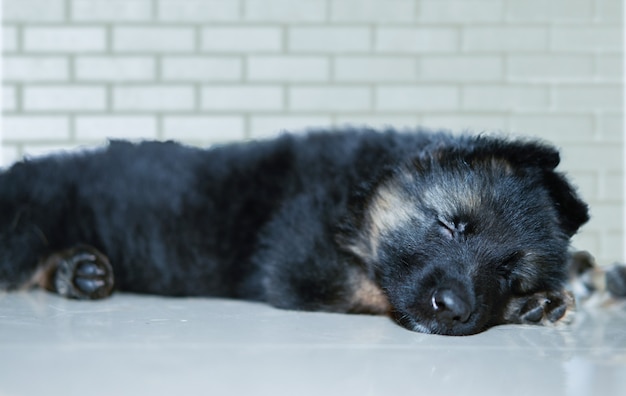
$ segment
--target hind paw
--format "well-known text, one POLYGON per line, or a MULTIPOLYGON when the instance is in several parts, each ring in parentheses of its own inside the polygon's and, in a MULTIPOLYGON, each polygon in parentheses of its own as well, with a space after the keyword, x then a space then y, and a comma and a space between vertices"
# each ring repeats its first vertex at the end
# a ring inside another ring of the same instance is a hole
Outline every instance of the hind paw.
POLYGON ((512 299, 507 308, 505 319, 506 323, 532 324, 539 325, 551 325, 571 322, 575 305, 574 297, 570 292, 564 290, 560 291, 555 291, 541 292, 528 296, 519 297, 512 299))
POLYGON ((52 269, 49 281, 48 288, 68 298, 85 299, 100 299, 109 296, 112 292, 114 283, 113 270, 106 256, 95 249, 87 246, 80 246, 51 255, 47 258, 44 266, 52 269))

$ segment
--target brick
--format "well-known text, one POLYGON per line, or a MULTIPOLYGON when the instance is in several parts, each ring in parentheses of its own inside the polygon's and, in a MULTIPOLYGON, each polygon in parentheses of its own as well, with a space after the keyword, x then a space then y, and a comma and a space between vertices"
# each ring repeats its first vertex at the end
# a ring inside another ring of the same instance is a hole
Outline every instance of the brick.
POLYGON ((584 115, 566 114, 562 115, 556 114, 525 114, 511 116, 511 124, 510 128, 513 133, 517 133, 530 134, 545 139, 555 141, 570 141, 583 142, 593 139, 594 131, 594 119, 589 115, 584 115))
POLYGON ((317 86, 315 87, 294 87, 289 90, 289 106, 291 110, 312 111, 362 111, 371 109, 371 90, 367 87, 349 86, 351 87, 325 86, 317 86))
POLYGON ((67 117, 47 116, 5 116, 2 123, 3 131, 3 139, 10 141, 49 141, 69 139, 70 135, 69 128, 69 122, 67 117))
POLYGON ((331 6, 330 13, 332 21, 341 22, 370 22, 374 23, 389 22, 410 22, 414 20, 416 13, 415 2, 410 0, 343 0, 330 2, 331 6))
POLYGON ((155 62, 153 59, 145 57, 81 57, 76 59, 75 64, 75 71, 76 79, 83 81, 115 81, 119 82, 128 81, 139 81, 154 80, 156 71, 155 62))
POLYGON ((375 51, 383 53, 411 53, 422 54, 426 52, 441 53, 456 52, 458 49, 458 32, 455 28, 435 27, 379 27, 375 33, 375 51))
POLYGON ((179 57, 167 57, 162 60, 161 74, 163 79, 167 81, 236 81, 242 79, 242 62, 239 58, 233 57, 222 57, 218 58, 204 57, 181 56, 179 57))
POLYGON ((308 56, 292 56, 288 57, 284 56, 253 56, 248 58, 247 69, 247 78, 251 81, 300 81, 313 82, 328 81, 330 74, 329 62, 326 58, 320 57, 308 56))
POLYGON ((334 78, 338 81, 391 82, 406 81, 410 82, 416 80, 417 70, 417 62, 414 58, 404 57, 387 57, 381 56, 377 57, 367 56, 353 56, 351 57, 337 57, 334 62, 334 78))
POLYGON ((624 72, 624 60, 622 55, 614 55, 604 54, 596 56, 596 64, 595 77, 600 80, 604 80, 619 81, 623 78, 624 72))
POLYGON ((548 29, 543 27, 490 26, 483 26, 481 27, 467 27, 463 29, 462 36, 462 48, 467 51, 486 52, 498 51, 500 52, 533 51, 542 51, 548 49, 548 29))
POLYGON ((69 75, 68 63, 67 59, 59 57, 33 57, 9 56, 4 58, 4 81, 21 81, 26 82, 67 80, 69 75))
POLYGON ((293 27, 289 29, 288 47, 291 52, 311 52, 334 53, 363 52, 369 51, 371 47, 369 29, 364 27, 293 27))
POLYGON ((64 52, 71 53, 100 52, 105 50, 107 45, 105 29, 97 27, 33 27, 24 29, 23 46, 25 51, 30 52, 64 52))
POLYGON ((459 101, 459 93, 457 88, 452 86, 437 86, 428 85, 424 86, 382 86, 377 89, 376 96, 376 109, 386 111, 419 111, 446 110, 457 109, 459 101))
POLYGON ((279 52, 282 48, 282 33, 280 28, 274 27, 212 27, 202 29, 202 33, 201 50, 211 52, 224 52, 228 53, 235 52, 242 52, 246 53, 253 52, 279 52))
POLYGON ((193 110, 195 107, 195 96, 194 89, 189 86, 124 86, 124 87, 114 87, 113 97, 114 109, 122 111, 172 111, 193 110))
POLYGON ((274 137, 282 133, 287 132, 295 133, 305 131, 308 129, 318 127, 327 127, 332 123, 331 116, 325 116, 290 115, 283 115, 273 116, 255 116, 251 117, 250 125, 251 137, 257 139, 274 137))
POLYGON ((105 116, 83 116, 77 117, 75 123, 76 139, 83 141, 100 141, 110 139, 153 139, 157 138, 157 123, 155 117, 139 116, 120 116, 109 115, 105 116))
POLYGON ((202 109, 207 110, 232 111, 262 111, 279 110, 283 109, 283 103, 284 97, 282 87, 266 85, 262 86, 238 85, 227 86, 215 85, 202 88, 202 109))
MULTIPOLYGON (((581 231, 572 237, 571 242, 571 246, 576 250, 586 250, 590 252, 600 252, 600 236, 599 232, 588 230, 585 226, 581 231)), ((599 260, 599 256, 598 258, 596 254, 596 260, 599 260)))
POLYGON ((597 116, 598 122, 597 121, 598 128, 597 132, 598 136, 601 140, 606 141, 623 142, 625 137, 624 136, 624 119, 622 114, 609 114, 603 113, 599 116, 597 116))
POLYGON ((163 137, 167 139, 200 141, 205 142, 222 142, 227 141, 240 140, 244 138, 245 130, 244 132, 245 124, 243 117, 237 116, 213 116, 209 117, 199 116, 178 116, 174 117, 165 117, 163 124, 163 137))
POLYGON ((624 12, 624 6, 623 1, 619 0, 595 0, 596 8, 596 12, 595 19, 601 22, 622 23, 624 12))
POLYGON ((507 2, 506 19, 513 22, 579 22, 589 21, 593 15, 593 0, 552 0, 548 1, 538 0, 525 0, 523 1, 511 1, 507 2))
POLYGON ((613 201, 622 201, 624 198, 624 186, 625 174, 621 171, 610 171, 605 174, 602 192, 602 198, 606 200, 613 201))
POLYGON ((64 0, 4 0, 2 6, 3 18, 3 22, 57 22, 63 20, 65 13, 64 0))
POLYGON ((551 49, 562 51, 575 51, 592 52, 603 51, 622 52, 624 42, 622 28, 619 26, 586 26, 585 28, 564 26, 557 26, 552 29, 551 49))
MULTIPOLYGON (((599 177, 598 172, 594 171, 578 171, 574 173, 567 172, 572 184, 585 201, 596 200, 600 197, 599 177)), ((560 165, 559 170, 569 171, 566 169, 561 169, 560 165)))
POLYGON ((465 24, 474 23, 490 23, 502 21, 503 17, 504 2, 497 0, 423 0, 419 2, 418 20, 422 22, 435 23, 461 23, 465 24))
POLYGON ((3 45, 2 49, 4 53, 17 51, 18 47, 18 32, 17 28, 13 27, 2 27, 2 41, 3 45))
POLYGON ((158 19, 162 21, 191 22, 230 21, 235 21, 239 19, 240 9, 240 5, 239 1, 231 0, 160 0, 158 3, 158 19))
POLYGON ((106 100, 107 96, 105 88, 100 86, 59 86, 25 87, 23 93, 23 105, 25 110, 32 111, 50 111, 54 112, 59 111, 63 112, 68 111, 97 111, 106 109, 106 100))
POLYGON ((429 128, 449 130, 457 133, 469 131, 473 133, 492 132, 505 131, 509 130, 508 123, 506 117, 501 115, 479 114, 465 114, 456 112, 449 114, 425 114, 419 124, 429 128))
POLYGON ((423 56, 420 62, 420 79, 425 81, 446 82, 485 81, 500 81, 503 77, 503 62, 500 56, 474 56, 423 56))
POLYGON ((622 169, 623 163, 622 147, 618 145, 607 143, 603 144, 588 142, 584 144, 570 145, 562 151, 562 169, 574 171, 588 171, 592 163, 595 170, 617 170, 622 169))
POLYGON ((13 86, 2 85, 2 105, 3 111, 14 111, 17 109, 18 103, 17 89, 13 86))
POLYGON ((618 85, 593 85, 558 86, 554 88, 554 107, 558 110, 584 110, 588 111, 605 110, 622 110, 624 102, 622 88, 618 85))
POLYGON ((590 208, 591 218, 589 222, 583 226, 585 230, 602 232, 611 231, 622 230, 623 222, 623 206, 619 203, 613 203, 595 202, 590 208))
MULTIPOLYGON (((626 262, 626 252, 624 247, 624 243, 626 235, 618 230, 608 230, 610 231, 605 231, 601 243, 600 256, 596 258, 601 265, 610 265, 618 262, 622 263, 626 262)), ((622 215, 624 210, 622 207, 621 213, 617 212, 616 216, 622 215)))
POLYGON ((196 47, 194 30, 192 28, 182 27, 116 27, 113 32, 113 50, 119 52, 157 53, 166 52, 178 53, 194 51, 196 47))
POLYGON ((244 19, 249 21, 268 22, 277 22, 282 23, 287 20, 291 23, 302 22, 323 22, 326 18, 326 0, 300 0, 296 1, 290 0, 246 0, 244 3, 244 19))
POLYGON ((506 86, 492 85, 478 85, 476 86, 467 86, 463 88, 462 101, 462 105, 464 109, 472 110, 491 111, 505 111, 528 110, 532 109, 541 110, 545 110, 549 104, 549 95, 548 88, 539 86, 525 86, 521 85, 517 86, 513 85, 506 86))
POLYGON ((107 21, 116 22, 139 21, 146 21, 151 19, 152 15, 152 0, 71 0, 71 19, 77 21, 107 21))
POLYGON ((589 80, 594 75, 593 57, 582 55, 553 55, 512 55, 507 58, 507 73, 509 78, 515 80, 520 80, 525 82, 534 80, 550 82, 566 80, 589 80))

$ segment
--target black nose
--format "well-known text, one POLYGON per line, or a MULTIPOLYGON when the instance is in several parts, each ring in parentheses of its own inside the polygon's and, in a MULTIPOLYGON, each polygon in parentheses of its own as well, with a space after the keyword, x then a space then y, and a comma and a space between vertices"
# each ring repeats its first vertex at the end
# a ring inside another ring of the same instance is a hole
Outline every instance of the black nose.
POLYGON ((471 313, 471 308, 466 301, 450 289, 439 289, 433 294, 431 302, 436 316, 439 321, 448 325, 453 325, 456 323, 466 323, 471 313))

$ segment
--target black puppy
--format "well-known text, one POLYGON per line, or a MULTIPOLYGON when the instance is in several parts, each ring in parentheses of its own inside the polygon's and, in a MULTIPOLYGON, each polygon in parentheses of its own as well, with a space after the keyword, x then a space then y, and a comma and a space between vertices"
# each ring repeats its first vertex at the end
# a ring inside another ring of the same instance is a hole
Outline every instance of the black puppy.
POLYGON ((101 151, 55 156, 18 163, 0 175, 0 288, 9 289, 37 285, 73 298, 102 298, 117 290, 176 296, 220 296, 262 301, 287 309, 389 314, 409 330, 452 335, 474 334, 501 323, 555 323, 563 320, 574 301, 563 288, 567 275, 566 259, 570 237, 588 220, 587 208, 561 173, 554 172, 560 158, 555 148, 532 141, 514 141, 482 136, 453 136, 445 133, 347 130, 310 133, 302 136, 285 135, 275 140, 222 146, 203 150, 166 142, 129 143, 116 141, 101 151))

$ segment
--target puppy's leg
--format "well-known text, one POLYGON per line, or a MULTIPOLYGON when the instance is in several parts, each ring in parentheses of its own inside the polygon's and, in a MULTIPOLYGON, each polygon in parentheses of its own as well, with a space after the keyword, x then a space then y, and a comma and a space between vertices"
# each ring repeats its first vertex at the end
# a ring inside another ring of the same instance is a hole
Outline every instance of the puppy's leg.
POLYGON ((552 325, 571 322, 575 306, 575 299, 571 292, 563 289, 558 291, 553 291, 539 292, 531 295, 515 297, 510 300, 505 310, 503 323, 520 324, 552 325))
POLYGON ((31 287, 36 285, 69 298, 84 299, 100 299, 109 296, 112 292, 114 284, 113 270, 107 257, 91 246, 80 245, 73 248, 54 253, 42 260, 30 283, 31 287))

